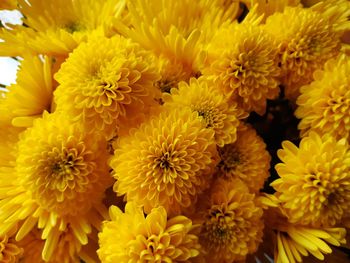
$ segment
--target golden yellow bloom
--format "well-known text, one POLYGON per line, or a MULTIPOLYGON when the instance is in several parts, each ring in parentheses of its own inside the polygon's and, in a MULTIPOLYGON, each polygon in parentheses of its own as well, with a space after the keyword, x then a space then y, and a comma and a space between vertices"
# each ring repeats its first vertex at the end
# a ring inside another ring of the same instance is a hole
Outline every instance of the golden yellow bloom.
POLYGON ((73 52, 55 76, 60 85, 55 92, 55 100, 57 104, 57 111, 61 111, 68 115, 75 121, 80 121, 86 124, 88 130, 94 131, 98 131, 108 139, 113 138, 116 134, 120 125, 130 122, 130 119, 139 117, 147 107, 157 104, 154 99, 159 91, 153 84, 159 79, 154 63, 153 56, 148 52, 142 49, 136 44, 120 36, 117 36, 110 39, 104 38, 97 38, 87 43, 83 43, 76 49, 73 52))
POLYGON ((301 119, 298 127, 301 131, 302 136, 306 135, 311 131, 315 131, 319 134, 330 134, 337 139, 345 138, 349 140, 350 128, 349 124, 350 120, 350 57, 343 55, 336 60, 332 60, 326 63, 324 71, 317 71, 314 75, 315 80, 309 85, 301 87, 301 94, 297 100, 298 107, 294 114, 301 119))
POLYGON ((57 244, 62 241, 65 232, 69 230, 74 241, 69 246, 75 247, 70 253, 78 253, 81 246, 87 244, 89 235, 93 228, 98 227, 98 222, 104 218, 102 199, 106 188, 112 184, 107 163, 108 154, 106 141, 96 134, 87 134, 81 124, 72 124, 63 116, 55 114, 44 114, 43 119, 35 120, 33 126, 20 135, 20 140, 14 150, 1 153, 1 157, 12 153, 16 158, 0 168, 0 199, 4 199, 0 203, 0 221, 2 225, 0 229, 0 235, 6 234, 14 226, 20 222, 19 228, 15 239, 20 240, 24 237, 36 226, 44 230, 41 238, 45 240, 42 256, 46 261, 52 258, 57 244))
POLYGON ((32 192, 34 198, 41 207, 61 215, 71 214, 73 215, 83 211, 87 211, 96 200, 91 196, 102 194, 108 181, 108 168, 106 162, 107 156, 106 143, 96 136, 90 136, 86 135, 79 125, 73 125, 66 120, 64 116, 60 116, 46 115, 43 120, 39 120, 32 129, 27 130, 18 145, 19 150, 16 162, 16 171, 22 179, 23 185, 32 192))
POLYGON ((340 222, 345 212, 349 210, 350 204, 350 153, 348 145, 345 138, 338 141, 329 135, 325 135, 321 138, 317 133, 311 132, 308 137, 303 138, 300 143, 299 148, 287 140, 282 144, 283 148, 278 151, 278 155, 282 162, 276 165, 276 169, 280 177, 271 184, 277 190, 277 195, 281 202, 291 223, 310 224, 316 226, 321 225, 326 226, 333 226, 340 222))
POLYGON ((19 10, 23 15, 23 21, 24 25, 14 26, 10 29, 2 29, 0 32, 0 38, 4 40, 0 45, 0 56, 16 56, 26 54, 28 51, 37 54, 46 54, 54 56, 65 56, 75 48, 83 41, 85 41, 92 35, 107 36, 112 33, 113 21, 121 15, 125 5, 125 0, 59 0, 61 1, 49 0, 45 1, 39 0, 18 0, 19 10))
POLYGON ((265 241, 273 244, 274 248, 274 257, 276 263, 309 262, 309 257, 311 262, 313 262, 309 254, 320 260, 324 260, 326 255, 331 253, 335 246, 339 246, 346 243, 345 236, 347 231, 343 228, 334 228, 320 227, 304 226, 288 222, 287 218, 283 215, 283 211, 278 208, 268 209, 265 213, 265 221, 269 239, 265 239, 265 241))
POLYGON ((247 185, 251 192, 259 192, 263 186, 265 181, 269 175, 270 162, 271 158, 266 149, 266 146, 263 140, 259 137, 254 129, 249 126, 242 126, 238 129, 237 136, 237 141, 234 143, 226 145, 218 150, 219 151, 220 161, 217 167, 220 169, 220 173, 229 178, 239 178, 247 185))
POLYGON ((160 72, 162 77, 158 85, 162 91, 168 91, 172 87, 176 87, 178 82, 183 81, 187 81, 192 77, 196 77, 203 67, 205 56, 204 45, 206 45, 220 26, 234 21, 239 12, 239 1, 213 0, 201 0, 197 1, 187 0, 169 1, 155 0, 138 0, 128 2, 128 6, 131 25, 126 25, 121 23, 117 23, 117 30, 127 37, 138 43, 143 47, 154 52, 160 58, 160 72))
POLYGON ((176 216, 171 218, 167 218, 167 212, 163 207, 153 208, 149 214, 145 217, 142 209, 133 202, 128 202, 125 209, 125 214, 116 206, 110 206, 110 213, 111 221, 104 221, 102 232, 99 233, 99 241, 100 247, 98 254, 102 263, 127 262, 132 263, 141 262, 139 263, 154 262, 190 262, 190 259, 195 257, 199 254, 200 246, 198 243, 198 237, 193 233, 196 227, 193 225, 191 220, 184 216, 176 216))
POLYGON ((244 259, 246 255, 250 254, 256 251, 259 243, 261 242, 262 237, 263 223, 262 218, 263 212, 261 208, 255 204, 255 194, 250 194, 246 185, 238 179, 233 179, 228 181, 220 179, 213 184, 211 192, 209 205, 204 212, 201 232, 199 236, 201 244, 207 253, 206 258, 207 262, 219 263, 224 262, 232 262, 236 260, 244 259))
POLYGON ((0 262, 7 263, 14 263, 18 262, 21 257, 23 253, 23 249, 20 247, 12 236, 15 232, 16 228, 13 228, 9 233, 2 236, 0 234, 0 262))
POLYGON ((226 95, 231 96, 233 100, 238 102, 241 107, 247 111, 254 111, 260 114, 265 113, 266 104, 266 100, 275 98, 279 95, 278 79, 280 71, 278 65, 278 60, 276 44, 273 38, 259 26, 248 23, 244 23, 222 28, 213 39, 212 43, 209 47, 209 65, 204 70, 204 75, 214 79, 218 81, 226 95))
POLYGON ((237 128, 239 125, 239 120, 248 116, 241 109, 237 109, 237 105, 234 104, 230 105, 226 97, 220 91, 219 87, 212 82, 212 81, 201 78, 198 80, 193 77, 188 85, 185 81, 180 83, 178 89, 172 89, 171 94, 164 94, 163 98, 165 102, 164 106, 170 108, 181 107, 179 108, 187 107, 196 112, 206 128, 211 129, 215 132, 215 140, 217 144, 222 147, 224 144, 233 143, 236 139, 237 128))
POLYGON ((326 11, 320 6, 318 8, 286 7, 283 13, 276 13, 268 18, 266 22, 266 29, 278 39, 281 59, 282 77, 282 84, 284 85, 287 98, 295 100, 299 94, 299 88, 304 85, 310 83, 313 79, 313 74, 316 69, 321 69, 326 61, 330 59, 338 56, 341 46, 341 37, 345 28, 350 26, 350 22, 344 18, 350 14, 350 9, 343 4, 344 0, 333 1, 334 5, 326 11), (337 20, 333 17, 342 18, 337 20), (332 7, 337 6, 337 8, 332 7))
POLYGON ((153 208, 162 205, 170 215, 179 214, 195 203, 198 195, 207 187, 217 159, 216 145, 214 139, 214 131, 204 128, 197 114, 187 109, 175 109, 170 111, 164 111, 143 124, 129 136, 122 138, 118 143, 110 164, 114 171, 114 175, 117 180, 113 189, 120 195, 126 194, 127 201, 134 201, 143 205, 147 214, 153 208))
POLYGON ((1 91, 0 100, 0 122, 4 122, 19 127, 31 127, 33 120, 41 116, 44 111, 52 111, 52 103, 53 91, 55 86, 52 77, 52 71, 53 67, 52 62, 49 57, 45 57, 43 61, 38 56, 27 56, 21 63, 17 76, 16 84, 9 86, 6 91, 1 91))
POLYGON ((17 5, 17 0, 2 0, 0 3, 0 10, 5 9, 9 10, 16 9, 17 5))

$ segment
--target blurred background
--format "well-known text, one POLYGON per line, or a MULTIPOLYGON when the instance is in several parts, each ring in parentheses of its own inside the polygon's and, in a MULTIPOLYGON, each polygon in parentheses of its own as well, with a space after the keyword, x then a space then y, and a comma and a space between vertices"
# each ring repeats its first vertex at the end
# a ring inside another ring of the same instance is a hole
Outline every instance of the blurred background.
MULTIPOLYGON (((0 57, 0 86, 6 85, 4 86, 6 86, 11 84, 15 82, 16 78, 16 74, 18 66, 19 63, 17 62, 16 58, 0 57)), ((21 24, 21 15, 19 12, 15 11, 0 11, 0 16, 1 26, 7 27, 7 24, 21 24)))

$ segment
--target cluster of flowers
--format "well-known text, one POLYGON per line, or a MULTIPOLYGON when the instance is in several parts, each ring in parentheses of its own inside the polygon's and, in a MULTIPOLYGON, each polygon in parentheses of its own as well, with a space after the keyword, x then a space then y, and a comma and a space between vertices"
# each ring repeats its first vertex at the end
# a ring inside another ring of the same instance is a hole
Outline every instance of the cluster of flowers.
POLYGON ((0 89, 0 262, 64 262, 134 263, 139 262, 268 262, 273 257, 276 263, 315 262, 319 260, 346 262, 346 228, 350 228, 350 50, 346 35, 350 28, 350 2, 345 0, 306 1, 292 0, 244 0, 1 0, 0 9, 17 9, 23 16, 21 25, 4 24, 0 30, 0 56, 19 58, 20 64, 16 83, 0 89), (251 116, 266 116, 263 126, 269 125, 268 102, 281 99, 288 101, 299 121, 300 134, 295 144, 285 139, 277 153, 280 160, 275 167, 278 176, 270 176, 274 153, 259 135, 251 116))

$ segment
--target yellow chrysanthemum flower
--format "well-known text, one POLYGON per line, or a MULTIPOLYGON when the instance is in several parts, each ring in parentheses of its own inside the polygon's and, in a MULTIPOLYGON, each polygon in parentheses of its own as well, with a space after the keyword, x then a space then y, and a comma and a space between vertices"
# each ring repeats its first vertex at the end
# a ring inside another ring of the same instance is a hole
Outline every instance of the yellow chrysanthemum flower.
POLYGON ((199 238, 201 244, 206 252, 206 262, 220 263, 223 262, 231 262, 244 259, 247 255, 256 251, 262 238, 263 223, 262 219, 263 211, 261 207, 257 206, 255 199, 255 195, 250 193, 246 185, 238 179, 227 180, 219 179, 212 186, 209 204, 203 215, 203 220, 201 232, 199 238))
POLYGON ((349 140, 350 130, 350 89, 350 57, 343 55, 339 57, 339 59, 330 61, 326 63, 324 71, 317 71, 314 75, 315 80, 309 85, 301 88, 301 94, 297 100, 298 107, 294 114, 301 119, 298 127, 301 131, 302 136, 306 135, 311 131, 315 131, 319 134, 330 134, 338 139, 345 138, 349 140))
POLYGON ((44 230, 42 236, 45 241, 42 256, 45 261, 53 257, 53 253, 57 244, 63 238, 65 231, 71 231, 74 242, 69 245, 78 248, 88 243, 88 235, 105 216, 103 212, 105 208, 102 202, 105 189, 112 184, 107 163, 108 154, 106 141, 96 134, 87 134, 81 124, 72 124, 63 116, 55 114, 44 114, 43 119, 35 120, 33 126, 21 134, 18 144, 1 153, 1 159, 8 154, 14 156, 13 160, 0 167, 0 208, 0 221, 2 225, 0 229, 0 235, 6 234, 11 228, 20 223, 15 239, 20 240, 24 237, 36 226, 44 230))
POLYGON ((138 206, 133 202, 126 203, 125 214, 117 206, 110 206, 110 213, 111 221, 104 221, 102 232, 99 233, 99 241, 100 247, 98 254, 102 263, 127 262, 132 263, 141 262, 139 263, 154 262, 188 262, 199 254, 200 246, 198 243, 198 237, 193 233, 196 227, 193 225, 191 220, 184 216, 177 216, 168 218, 166 210, 162 207, 154 208, 145 218, 142 208, 138 206))
POLYGON ((340 222, 343 216, 350 208, 350 153, 348 145, 345 138, 338 141, 329 135, 325 135, 321 138, 317 133, 311 132, 308 137, 303 138, 300 143, 299 148, 287 140, 282 144, 283 148, 278 151, 278 155, 282 162, 276 165, 276 169, 280 177, 271 184, 276 189, 278 198, 281 201, 291 223, 310 224, 316 226, 321 225, 326 226, 333 226, 340 222))
POLYGON ((107 36, 113 32, 113 21, 123 12, 125 5, 125 0, 59 0, 61 1, 49 0, 45 1, 39 0, 18 0, 19 10, 23 15, 23 25, 13 26, 9 29, 3 28, 0 32, 0 38, 4 40, 0 45, 0 56, 16 56, 26 54, 28 51, 37 54, 45 54, 55 56, 65 56, 75 48, 83 41, 85 41, 92 35, 107 36))
POLYGON ((4 122, 19 127, 31 127, 33 120, 41 116, 44 111, 50 111, 53 109, 52 104, 53 91, 55 87, 52 77, 52 72, 53 68, 52 61, 47 56, 43 60, 36 56, 27 56, 21 63, 17 76, 16 84, 9 86, 6 91, 0 91, 0 123, 4 122))
POLYGON ((16 228, 13 228, 9 233, 4 235, 0 235, 0 262, 5 263, 17 263, 22 256, 23 252, 23 250, 15 240, 13 236, 15 234, 16 228))
POLYGON ((122 138, 119 142, 110 163, 117 181, 113 189, 120 195, 126 194, 127 201, 135 201, 143 205, 147 214, 152 208, 163 205, 170 215, 179 214, 195 203, 198 194, 208 187, 208 183, 216 163, 217 158, 216 145, 214 139, 214 131, 204 127, 197 114, 192 112, 188 109, 176 109, 169 111, 164 111, 143 124, 129 136, 122 138))
POLYGON ((81 44, 70 56, 55 76, 60 85, 55 92, 55 99, 57 106, 57 111, 61 111, 70 116, 75 121, 80 121, 85 123, 88 130, 97 131, 105 135, 107 139, 113 138, 117 133, 119 126, 128 124, 134 118, 139 118, 147 107, 158 104, 154 99, 160 91, 153 84, 159 79, 152 55, 129 40, 119 36, 110 39, 104 38, 98 38, 86 43, 81 44))
POLYGON ((232 96, 232 100, 237 101, 242 108, 247 111, 254 111, 260 114, 264 114, 266 107, 266 100, 275 98, 279 95, 278 79, 280 72, 278 64, 277 48, 274 39, 265 31, 260 27, 256 25, 248 23, 242 23, 220 29, 209 47, 209 64, 203 71, 204 75, 219 82, 226 95, 232 96))
POLYGON ((286 7, 283 13, 276 13, 268 18, 266 22, 266 30, 275 35, 278 40, 281 59, 282 77, 282 83, 285 88, 285 94, 287 98, 295 100, 299 94, 299 88, 304 85, 309 84, 313 79, 313 74, 316 69, 321 69, 327 60, 337 57, 341 48, 341 37, 345 28, 350 26, 350 22, 345 17, 350 15, 350 9, 347 3, 341 3, 347 0, 336 0, 329 9, 323 10, 322 6, 317 5, 312 8, 292 7, 286 7), (339 19, 334 19, 340 17, 339 19))
POLYGON ((252 192, 259 192, 263 186, 265 181, 269 175, 270 162, 271 158, 266 149, 266 145, 262 139, 257 134, 255 130, 251 127, 242 125, 238 130, 237 135, 237 141, 234 143, 225 145, 224 147, 218 149, 220 158, 221 159, 218 165, 219 173, 229 178, 239 178, 245 183, 252 192))
POLYGON ((0 10, 4 9, 9 10, 16 9, 17 5, 17 0, 2 0, 0 3, 0 10))
POLYGON ((65 120, 63 116, 46 115, 43 120, 39 120, 32 129, 27 130, 23 137, 18 144, 18 154, 16 162, 16 171, 20 177, 23 177, 23 184, 26 188, 31 190, 33 197, 41 207, 61 215, 72 214, 77 214, 81 211, 87 211, 93 203, 98 201, 91 197, 92 193, 99 195, 104 192, 108 178, 108 168, 106 162, 108 157, 106 149, 106 143, 95 135, 91 137, 84 132, 79 125, 72 124, 65 120))
POLYGON ((158 85, 162 91, 168 91, 172 87, 176 87, 178 82, 183 81, 187 81, 192 77, 196 77, 202 69, 205 58, 204 46, 213 36, 215 31, 222 25, 234 21, 238 14, 240 9, 238 1, 214 0, 202 0, 198 1, 186 0, 171 1, 153 0, 139 0, 137 1, 129 1, 128 6, 131 26, 119 23, 117 28, 123 35, 132 39, 146 49, 151 50, 157 55, 161 57, 160 66, 160 72, 162 77, 158 85))
POLYGON ((201 78, 199 80, 192 78, 189 84, 185 82, 180 82, 178 89, 172 89, 171 94, 164 94, 163 98, 165 102, 164 106, 170 108, 180 107, 181 108, 186 107, 190 108, 193 112, 197 112, 199 117, 203 123, 204 127, 211 129, 215 132, 215 140, 218 145, 222 147, 224 144, 233 143, 236 139, 237 128, 239 125, 239 120, 248 116, 234 104, 230 105, 226 97, 221 93, 219 88, 211 81, 201 78))
POLYGON ((288 222, 288 219, 283 214, 279 207, 275 208, 269 209, 265 212, 265 220, 267 232, 265 233, 266 237, 266 242, 272 243, 274 247, 274 258, 276 263, 285 263, 310 262, 309 259, 313 262, 309 254, 320 260, 324 260, 326 255, 331 253, 335 246, 340 246, 346 243, 345 236, 347 231, 343 228, 334 228, 320 227, 304 226, 288 222))

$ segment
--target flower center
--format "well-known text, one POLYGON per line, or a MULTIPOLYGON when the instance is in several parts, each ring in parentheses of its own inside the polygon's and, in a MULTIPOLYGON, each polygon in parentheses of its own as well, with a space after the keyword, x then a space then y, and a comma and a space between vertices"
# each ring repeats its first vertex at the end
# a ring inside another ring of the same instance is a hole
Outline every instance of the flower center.
POLYGON ((75 22, 69 22, 71 23, 67 23, 64 27, 64 28, 67 32, 72 33, 82 31, 86 30, 85 29, 85 28, 81 23, 75 22))
POLYGON ((165 153, 156 160, 156 162, 157 162, 160 169, 164 170, 168 170, 172 168, 173 168, 173 166, 171 162, 171 157, 169 152, 167 152, 165 153))
POLYGON ((163 92, 169 93, 171 89, 171 88, 175 88, 177 86, 178 82, 176 79, 164 79, 157 81, 155 84, 155 86, 161 90, 163 92))
POLYGON ((192 105, 192 110, 198 113, 198 115, 202 120, 204 123, 206 128, 220 128, 220 126, 222 122, 223 121, 219 111, 216 107, 207 103, 204 105, 192 105))
POLYGON ((214 206, 208 211, 206 223, 205 221, 204 225, 204 229, 205 229, 203 234, 205 238, 209 241, 208 243, 210 247, 225 246, 231 240, 234 233, 235 224, 234 224, 232 216, 234 214, 225 213, 224 209, 220 207, 214 206))
POLYGON ((242 164, 243 160, 241 155, 232 145, 228 145, 221 148, 219 148, 219 155, 221 159, 221 160, 218 165, 219 167, 220 168, 225 171, 228 172, 236 168, 238 165, 242 164))

